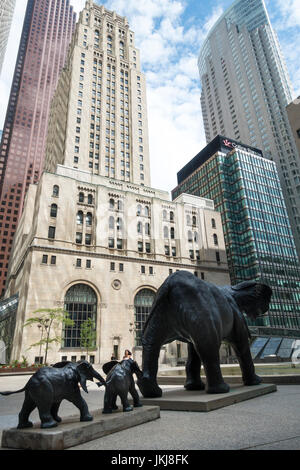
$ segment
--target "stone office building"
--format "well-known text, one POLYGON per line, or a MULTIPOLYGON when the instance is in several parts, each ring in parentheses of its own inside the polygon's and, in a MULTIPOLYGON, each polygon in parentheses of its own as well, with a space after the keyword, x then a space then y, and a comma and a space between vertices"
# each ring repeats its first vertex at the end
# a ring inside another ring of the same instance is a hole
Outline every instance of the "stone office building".
MULTIPOLYGON (((81 14, 66 62, 52 104, 48 134, 45 171, 37 185, 30 185, 22 217, 14 240, 5 297, 9 298, 18 293, 19 301, 11 358, 18 359, 24 354, 30 361, 41 360, 39 347, 28 349, 30 345, 39 341, 41 335, 36 327, 24 327, 24 323, 36 309, 62 307, 66 309, 75 323, 72 328, 61 327, 57 333, 62 335, 61 345, 52 346, 48 358, 49 363, 65 359, 79 361, 86 353, 80 346, 80 333, 82 322, 89 317, 95 321, 96 341, 90 358, 97 364, 110 360, 112 353, 120 359, 125 348, 133 349, 136 360, 141 361, 141 332, 157 290, 170 273, 180 269, 185 269, 206 280, 220 285, 229 284, 229 279, 221 217, 211 200, 183 194, 175 201, 170 201, 169 193, 151 188, 148 142, 146 91, 145 79, 140 70, 139 52, 134 43, 134 33, 129 30, 127 19, 87 1, 86 7, 81 14)), ((162 350, 161 361, 186 354, 178 342, 162 350)))

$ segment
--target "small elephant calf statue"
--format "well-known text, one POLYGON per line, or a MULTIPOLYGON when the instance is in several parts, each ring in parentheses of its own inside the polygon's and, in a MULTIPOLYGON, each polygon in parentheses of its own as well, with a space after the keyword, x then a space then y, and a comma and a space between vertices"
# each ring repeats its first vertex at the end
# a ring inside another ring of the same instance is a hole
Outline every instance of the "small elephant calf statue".
POLYGON ((118 395, 121 399, 124 413, 134 410, 129 404, 127 396, 129 391, 132 396, 134 407, 139 407, 143 405, 140 402, 139 396, 136 390, 133 375, 134 372, 138 378, 142 378, 142 372, 139 368, 137 362, 132 359, 128 359, 120 362, 112 361, 103 365, 103 371, 107 373, 106 382, 106 389, 104 399, 104 403, 103 414, 112 413, 113 410, 117 410, 116 401, 118 395))
POLYGON ((87 393, 86 381, 96 379, 101 383, 97 385, 105 385, 104 379, 93 368, 86 360, 80 363, 65 362, 56 364, 52 367, 42 367, 34 374, 22 389, 14 392, 2 392, 1 395, 8 395, 25 391, 25 397, 23 405, 19 415, 18 429, 28 428, 34 426, 28 419, 30 414, 37 406, 41 422, 41 428, 51 428, 56 426, 61 420, 57 413, 62 400, 65 399, 73 403, 80 411, 80 421, 92 421, 93 419, 89 412, 87 404, 81 395, 78 384, 79 382, 83 390, 87 393))

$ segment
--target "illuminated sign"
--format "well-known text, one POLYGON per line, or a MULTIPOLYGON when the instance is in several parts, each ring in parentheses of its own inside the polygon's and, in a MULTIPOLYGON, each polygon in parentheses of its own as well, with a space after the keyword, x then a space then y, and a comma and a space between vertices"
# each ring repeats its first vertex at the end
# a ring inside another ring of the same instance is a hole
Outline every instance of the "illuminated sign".
POLYGON ((245 146, 240 145, 236 143, 229 141, 231 140, 225 139, 223 140, 223 144, 227 147, 231 149, 237 148, 238 149, 245 150, 249 152, 253 153, 257 155, 260 155, 260 153, 259 153, 253 149, 251 149, 245 146))

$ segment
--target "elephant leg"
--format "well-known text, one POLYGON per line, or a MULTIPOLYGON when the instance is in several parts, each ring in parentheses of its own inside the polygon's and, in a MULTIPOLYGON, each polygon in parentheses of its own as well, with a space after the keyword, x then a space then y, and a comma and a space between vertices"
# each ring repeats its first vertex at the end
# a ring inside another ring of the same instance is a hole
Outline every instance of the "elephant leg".
POLYGON ((129 388, 129 391, 133 399, 133 403, 134 407, 141 407, 143 406, 141 402, 140 403, 140 398, 138 393, 135 387, 134 381, 133 378, 129 388))
POLYGON ((50 403, 46 401, 42 401, 37 404, 37 405, 41 422, 41 428, 43 429, 52 428, 57 426, 57 422, 53 419, 51 412, 52 407, 52 403, 50 403))
POLYGON ((219 346, 217 339, 215 341, 211 340, 211 341, 205 343, 205 347, 199 342, 194 341, 196 351, 202 359, 206 376, 206 392, 210 394, 218 394, 225 393, 229 392, 230 388, 224 381, 222 375, 220 365, 219 350, 219 346))
POLYGON ((63 420, 58 416, 58 412, 60 405, 61 402, 55 402, 57 403, 53 403, 51 410, 51 414, 53 418, 56 422, 60 423, 63 420))
POLYGON ((201 359, 195 349, 192 343, 188 343, 188 359, 186 363, 186 380, 184 386, 186 390, 205 390, 205 385, 202 381, 200 376, 201 364, 201 359))
POLYGON ((159 342, 157 343, 148 345, 143 347, 143 367, 142 365, 143 374, 142 378, 138 379, 137 384, 143 396, 151 398, 158 397, 162 397, 162 389, 158 386, 157 381, 157 376, 159 356, 161 347, 163 343, 159 342))
POLYGON ((29 428, 33 426, 32 422, 28 420, 29 416, 34 409, 36 408, 36 404, 30 396, 28 392, 26 390, 25 395, 25 397, 23 405, 21 410, 19 414, 19 422, 17 428, 20 429, 29 428))
POLYGON ((80 421, 91 421, 94 419, 93 418, 89 412, 88 406, 86 402, 82 397, 80 392, 78 388, 78 390, 73 395, 68 397, 67 400, 74 404, 79 410, 80 412, 80 421))
POLYGON ((127 391, 124 391, 120 396, 123 407, 123 412, 129 412, 133 410, 133 408, 134 407, 130 406, 127 395, 127 391))
POLYGON ((255 374, 255 370, 254 365, 251 354, 248 339, 248 335, 245 334, 237 340, 232 341, 231 343, 239 361, 242 373, 242 377, 244 385, 258 385, 263 381, 259 376, 255 374))
POLYGON ((107 386, 106 388, 104 398, 104 407, 102 413, 105 414, 111 414, 114 409, 118 409, 118 407, 116 405, 117 394, 112 392, 107 386))

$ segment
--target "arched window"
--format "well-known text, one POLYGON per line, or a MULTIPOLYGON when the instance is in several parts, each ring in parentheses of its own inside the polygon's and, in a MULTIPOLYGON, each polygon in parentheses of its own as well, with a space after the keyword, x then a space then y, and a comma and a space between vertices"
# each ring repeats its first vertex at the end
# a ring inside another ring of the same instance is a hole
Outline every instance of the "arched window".
POLYGON ((170 231, 170 235, 171 239, 175 239, 175 231, 174 227, 171 227, 170 231))
POLYGON ((89 205, 93 204, 93 195, 92 194, 88 194, 88 204, 91 204, 89 205))
POLYGON ((82 225, 83 223, 83 212, 81 211, 80 210, 77 214, 77 224, 82 225))
POLYGON ((113 210, 115 206, 115 202, 114 199, 110 199, 109 202, 109 209, 112 210, 113 210))
POLYGON ((59 196, 59 187, 58 185, 54 185, 53 187, 53 191, 52 196, 57 197, 59 196))
POLYGON ((193 242, 193 235, 191 231, 188 231, 188 242, 193 242))
POLYGON ((120 200, 119 199, 117 205, 118 211, 123 211, 123 202, 120 200))
POLYGON ((218 238, 216 234, 213 234, 214 245, 218 245, 218 238))
POLYGON ((51 207, 50 213, 50 217, 56 218, 57 216, 57 206, 56 204, 52 204, 51 207))
POLYGON ((174 213, 172 210, 170 213, 170 221, 174 221, 174 213))
POLYGON ((140 222, 138 222, 137 227, 137 233, 142 234, 142 223, 140 222))
POLYGON ((163 210, 163 220, 167 220, 167 211, 165 210, 163 210))
POLYGON ((193 216, 192 219, 192 225, 196 225, 197 223, 197 221, 196 216, 193 216))
POLYGON ((194 232, 194 242, 197 243, 198 243, 198 238, 199 240, 198 233, 196 232, 194 232))
POLYGON ((170 238, 169 237, 169 231, 167 226, 166 225, 163 229, 164 237, 166 239, 170 238))
POLYGON ((190 215, 187 215, 186 217, 186 221, 187 225, 190 225, 191 223, 191 219, 190 215))
POLYGON ((214 218, 212 218, 211 221, 212 228, 216 228, 216 223, 214 218))
POLYGON ((83 284, 76 284, 70 288, 66 294, 64 308, 69 314, 69 318, 74 321, 74 326, 63 326, 63 347, 68 348, 78 348, 82 346, 81 341, 81 331, 84 321, 91 319, 94 325, 94 329, 96 332, 97 312, 97 297, 93 289, 87 285, 83 284))
POLYGON ((144 215, 147 217, 149 217, 149 207, 147 206, 145 206, 144 211, 144 215))
POLYGON ((135 341, 136 346, 141 346, 141 337, 143 328, 146 321, 149 315, 155 296, 155 292, 149 289, 141 289, 135 297, 134 301, 135 317, 136 336, 135 341))
POLYGON ((113 216, 112 216, 110 217, 109 218, 109 229, 114 229, 115 225, 115 221, 113 216))
POLYGON ((91 213, 87 213, 86 216, 86 224, 87 226, 91 226, 92 224, 92 215, 91 213))
POLYGON ((139 204, 137 207, 137 216, 140 216, 142 212, 142 206, 139 204))
POLYGON ((85 193, 81 192, 79 194, 79 202, 82 203, 84 202, 84 194, 85 193))

